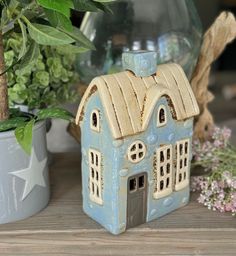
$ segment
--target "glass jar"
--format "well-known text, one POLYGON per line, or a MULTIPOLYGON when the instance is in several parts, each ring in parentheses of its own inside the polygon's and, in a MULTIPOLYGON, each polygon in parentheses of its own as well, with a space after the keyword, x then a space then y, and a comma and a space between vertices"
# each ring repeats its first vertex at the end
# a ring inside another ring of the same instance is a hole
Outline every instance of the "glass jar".
POLYGON ((84 18, 81 27, 82 32, 94 43, 97 51, 90 51, 80 55, 78 61, 78 68, 82 81, 89 83, 92 78, 99 75, 113 73, 122 70, 121 56, 124 51, 135 50, 147 50, 156 51, 158 64, 162 63, 175 62, 182 66, 188 78, 191 78, 192 73, 196 64, 200 49, 202 34, 202 29, 200 20, 192 0, 120 0, 111 4, 112 13, 102 13, 104 12, 95 13, 87 12, 84 18))

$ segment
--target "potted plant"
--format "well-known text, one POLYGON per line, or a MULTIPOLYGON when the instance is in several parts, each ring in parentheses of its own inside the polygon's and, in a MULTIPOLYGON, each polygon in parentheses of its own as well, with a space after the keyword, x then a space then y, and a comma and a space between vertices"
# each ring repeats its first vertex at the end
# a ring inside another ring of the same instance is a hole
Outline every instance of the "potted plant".
MULTIPOLYGON (((50 46, 61 46, 74 53, 80 52, 93 47, 89 40, 76 28, 72 26, 70 19, 70 9, 79 9, 84 6, 86 7, 90 2, 99 8, 105 8, 101 2, 104 1, 86 1, 86 5, 82 5, 84 1, 61 0, 59 5, 58 1, 44 0, 25 0, 21 1, 15 0, 0 0, 1 21, 0 28, 0 223, 5 223, 25 218, 34 214, 42 209, 47 205, 49 198, 49 185, 45 136, 45 124, 44 120, 48 118, 60 118, 72 121, 73 117, 70 113, 62 109, 57 108, 43 109, 38 111, 36 115, 21 112, 17 109, 13 109, 9 108, 9 102, 7 80, 7 71, 8 75, 14 67, 18 66, 23 75, 26 67, 31 65, 39 58, 40 54, 39 45, 50 46), (3 42, 4 38, 13 35, 13 33, 21 33, 22 37, 19 54, 16 61, 11 63, 7 69, 4 60, 4 49, 3 42)), ((46 81, 46 75, 41 78, 46 81)), ((40 88, 35 87, 35 92, 40 88)))
MULTIPOLYGON (((79 79, 78 73, 76 72, 75 67, 76 54, 75 54, 63 46, 51 46, 39 45, 39 56, 23 67, 17 63, 11 70, 7 71, 8 91, 9 103, 10 107, 18 107, 25 112, 35 113, 40 109, 60 105, 69 102, 74 102, 78 97, 78 95, 73 88, 74 83, 79 79)), ((16 63, 18 58, 23 40, 22 34, 14 32, 4 38, 4 55, 6 68, 10 67, 12 63, 16 63)), ((46 122, 47 133, 48 132, 52 124, 49 118, 46 122)), ((29 47, 29 42, 27 42, 25 46, 29 47)))

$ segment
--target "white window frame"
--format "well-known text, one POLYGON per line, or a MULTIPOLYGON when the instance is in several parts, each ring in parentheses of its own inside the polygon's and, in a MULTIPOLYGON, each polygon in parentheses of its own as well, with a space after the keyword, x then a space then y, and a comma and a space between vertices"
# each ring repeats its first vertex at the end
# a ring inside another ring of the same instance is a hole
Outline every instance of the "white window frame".
POLYGON ((93 131, 100 132, 100 111, 98 109, 94 109, 91 113, 90 118, 90 127, 93 131), (95 113, 97 120, 97 126, 94 126, 93 123, 93 116, 95 113))
POLYGON ((161 127, 166 125, 167 123, 167 111, 166 106, 162 104, 162 105, 159 106, 157 113, 157 127, 161 127), (160 117, 159 119, 161 109, 165 110, 164 111, 165 121, 161 123, 160 121, 160 117))
POLYGON ((190 139, 186 139, 178 141, 177 140, 176 147, 176 169, 175 186, 175 190, 178 191, 184 188, 189 185, 189 175, 190 155, 190 139), (179 180, 180 178, 181 176, 181 181, 179 180), (186 148, 186 144, 187 142, 187 146, 186 148))
POLYGON ((161 146, 156 150, 156 154, 154 158, 154 181, 155 179, 154 187, 155 185, 154 192, 154 198, 157 199, 167 196, 172 193, 173 189, 173 154, 172 145, 163 145, 165 146, 161 146), (161 182, 163 182, 163 189, 161 189, 161 182), (161 154, 163 154, 164 159, 162 161, 161 157, 162 158, 161 154), (168 188, 167 185, 167 180, 169 179, 168 188), (167 170, 167 166, 169 166, 169 169, 167 173, 167 170), (168 153, 169 150, 169 155, 168 153))
POLYGON ((146 147, 144 143, 140 140, 136 140, 138 141, 133 142, 129 147, 127 151, 128 160, 133 163, 137 163, 143 160, 146 154, 146 147), (135 154, 136 158, 134 159, 132 158, 135 154), (140 158, 139 154, 143 154, 142 155, 140 158), (142 145, 142 147, 141 149, 139 145, 142 145), (133 151, 134 146, 135 148, 133 151))
POLYGON ((100 205, 104 204, 103 203, 102 195, 103 191, 103 185, 102 166, 102 157, 101 152, 98 151, 94 149, 89 149, 89 190, 90 200, 100 205))

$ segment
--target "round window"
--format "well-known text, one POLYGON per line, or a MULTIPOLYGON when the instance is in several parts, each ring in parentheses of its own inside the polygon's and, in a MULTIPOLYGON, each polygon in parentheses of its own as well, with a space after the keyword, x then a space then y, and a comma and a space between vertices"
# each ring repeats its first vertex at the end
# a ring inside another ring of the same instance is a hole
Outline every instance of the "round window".
POLYGON ((133 143, 132 143, 128 149, 128 157, 129 161, 134 162, 132 163, 137 163, 141 161, 145 156, 146 152, 146 147, 142 141, 137 141, 133 143))

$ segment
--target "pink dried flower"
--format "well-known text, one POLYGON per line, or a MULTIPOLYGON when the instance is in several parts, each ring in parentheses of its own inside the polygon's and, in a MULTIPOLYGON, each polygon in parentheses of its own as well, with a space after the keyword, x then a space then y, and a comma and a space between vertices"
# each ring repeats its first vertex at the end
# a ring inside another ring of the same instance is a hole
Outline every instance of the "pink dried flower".
POLYGON ((202 143, 198 140, 193 140, 193 163, 203 167, 205 171, 210 171, 209 177, 205 176, 199 176, 191 178, 191 191, 199 191, 200 193, 198 201, 209 209, 216 211, 217 210, 221 212, 229 212, 233 215, 236 215, 236 177, 233 175, 236 175, 236 151, 233 147, 229 146, 229 141, 231 134, 231 130, 227 128, 222 128, 216 127, 212 130, 211 137, 209 140, 202 143))
MULTIPOLYGON (((234 178, 231 185, 233 189, 236 189, 236 178, 234 178)), ((236 194, 235 197, 236 199, 236 194)))
POLYGON ((212 176, 211 178, 204 176, 192 177, 192 191, 200 191, 200 194, 197 200, 200 203, 204 205, 209 209, 216 211, 217 210, 221 212, 230 212, 234 215, 236 212, 236 189, 234 186, 234 178, 230 172, 224 172, 222 175, 215 179, 212 176), (227 179, 233 181, 227 183, 227 179))

